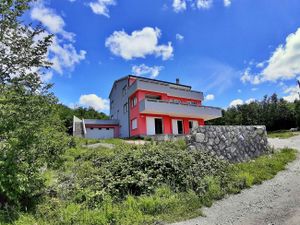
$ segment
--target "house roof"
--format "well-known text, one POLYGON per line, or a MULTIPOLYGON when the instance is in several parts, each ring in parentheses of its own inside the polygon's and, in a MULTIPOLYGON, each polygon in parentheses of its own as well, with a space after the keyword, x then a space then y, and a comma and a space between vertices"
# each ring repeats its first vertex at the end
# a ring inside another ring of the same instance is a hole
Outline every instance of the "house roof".
POLYGON ((99 125, 117 125, 119 124, 118 120, 107 120, 91 119, 84 119, 84 122, 87 126, 88 124, 99 125))
POLYGON ((129 79, 130 77, 138 79, 153 81, 162 83, 174 85, 183 87, 191 89, 192 87, 188 85, 178 84, 174 82, 170 82, 161 80, 154 79, 140 76, 132 75, 129 75, 122 77, 119 79, 115 81, 114 82, 111 90, 109 96, 110 97, 114 86, 115 84, 116 83, 120 81, 125 79, 129 79))

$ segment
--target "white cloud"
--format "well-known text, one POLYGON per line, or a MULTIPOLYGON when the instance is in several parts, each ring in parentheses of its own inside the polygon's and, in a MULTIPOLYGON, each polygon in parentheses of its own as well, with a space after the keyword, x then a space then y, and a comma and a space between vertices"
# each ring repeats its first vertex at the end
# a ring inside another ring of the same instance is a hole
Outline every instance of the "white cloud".
POLYGON ((158 45, 158 40, 161 35, 160 29, 156 28, 149 27, 145 27, 141 30, 134 31, 130 34, 128 34, 124 31, 115 31, 111 36, 106 39, 105 46, 109 48, 112 53, 117 56, 120 56, 126 60, 130 60, 134 58, 145 58, 146 55, 154 55, 160 57, 164 60, 170 59, 173 55, 173 48, 171 42, 166 45, 158 45))
POLYGON ((109 109, 109 100, 105 99, 104 99, 100 97, 95 94, 90 94, 86 95, 81 95, 79 100, 79 104, 86 107, 91 107, 98 111, 110 110, 109 109))
POLYGON ((252 98, 249 99, 244 102, 247 104, 249 104, 256 101, 256 99, 252 98))
POLYGON ((259 89, 257 88, 251 88, 251 91, 257 91, 259 89))
POLYGON ((116 5, 116 1, 114 0, 96 0, 98 1, 90 2, 89 5, 90 7, 94 13, 99 15, 103 15, 107 17, 109 17, 109 11, 108 7, 111 6, 116 5))
POLYGON ((231 4, 231 0, 224 0, 224 5, 225 7, 229 7, 231 4))
POLYGON ((238 89, 237 92, 240 93, 243 91, 240 89, 238 89))
POLYGON ((197 0, 197 3, 196 4, 198 9, 207 9, 211 8, 212 4, 213 4, 213 0, 197 0))
POLYGON ((267 81, 289 80, 293 79, 299 75, 300 75, 300 28, 298 28, 296 32, 288 35, 284 44, 279 45, 276 50, 272 53, 271 57, 267 60, 257 64, 256 67, 258 68, 262 68, 260 72, 259 72, 254 76, 250 74, 250 69, 247 68, 241 79, 244 82, 249 82, 255 84, 267 81))
POLYGON ((54 37, 51 46, 49 47, 49 51, 51 56, 49 56, 50 61, 53 63, 52 68, 57 72, 61 74, 63 74, 63 69, 68 69, 73 70, 75 65, 79 63, 80 63, 80 61, 84 60, 86 55, 86 51, 82 50, 81 49, 78 53, 77 51, 73 45, 74 44, 68 43, 61 43, 61 41, 56 37, 54 37))
POLYGON ((262 75, 264 79, 270 81, 274 81, 280 79, 291 79, 295 77, 300 74, 300 62, 299 64, 300 58, 300 28, 298 28, 296 32, 289 35, 286 39, 285 45, 279 45, 268 61, 267 67, 262 71, 262 75))
MULTIPOLYGON (((44 5, 42 1, 40 1, 34 4, 30 13, 32 19, 41 22, 46 28, 48 30, 38 36, 40 37, 36 37, 36 41, 50 34, 50 33, 54 33, 55 35, 52 40, 52 44, 48 47, 48 60, 53 63, 52 69, 62 75, 65 69, 73 70, 74 66, 80 62, 85 59, 86 51, 83 50, 77 51, 74 45, 75 39, 75 34, 68 32, 64 30, 65 23, 62 17, 56 14, 52 9, 48 8, 44 5)), ((41 75, 42 80, 48 81, 52 78, 53 74, 49 72, 48 74, 41 75)))
POLYGON ((246 68, 241 78, 239 79, 244 83, 249 82, 256 85, 256 84, 260 84, 262 81, 261 77, 258 75, 253 75, 251 74, 251 70, 249 66, 248 68, 246 68))
POLYGON ((142 65, 134 65, 132 68, 132 72, 134 75, 141 76, 145 76, 150 75, 150 78, 155 78, 159 75, 160 71, 165 67, 161 66, 155 66, 151 67, 144 64, 140 64, 142 65))
POLYGON ((41 81, 44 82, 48 82, 52 79, 53 75, 53 72, 52 71, 49 71, 45 72, 46 73, 40 75, 41 81))
POLYGON ((298 100, 300 99, 299 96, 300 90, 298 86, 293 86, 285 88, 284 93, 287 94, 287 95, 282 98, 289 102, 295 102, 293 101, 298 100))
POLYGON ((186 10, 187 4, 186 5, 186 0, 173 0, 173 2, 172 6, 175 12, 178 12, 186 10))
POLYGON ((205 100, 208 101, 214 100, 215 98, 216 97, 212 94, 209 94, 205 96, 205 100))
POLYGON ((243 100, 239 99, 236 99, 232 101, 231 102, 229 105, 230 107, 234 107, 238 105, 242 105, 244 103, 243 100))
POLYGON ((176 35, 176 39, 180 41, 184 39, 184 36, 178 33, 176 35))
POLYGON ((71 41, 74 39, 75 34, 68 32, 64 30, 65 23, 62 17, 56 14, 52 9, 46 7, 41 3, 43 2, 37 2, 39 3, 35 4, 31 11, 31 19, 36 20, 40 22, 52 33, 56 34, 60 34, 65 38, 71 41))

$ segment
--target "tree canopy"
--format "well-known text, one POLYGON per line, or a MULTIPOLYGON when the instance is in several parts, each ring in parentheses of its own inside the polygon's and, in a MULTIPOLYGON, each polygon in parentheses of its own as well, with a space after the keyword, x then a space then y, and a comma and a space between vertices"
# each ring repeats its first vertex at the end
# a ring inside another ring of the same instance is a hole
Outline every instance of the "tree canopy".
POLYGON ((40 195, 44 186, 44 182, 41 175, 44 168, 55 166, 61 154, 65 149, 67 145, 67 137, 65 134, 65 129, 57 113, 57 98, 49 91, 50 85, 44 84, 41 80, 41 75, 52 65, 47 59, 47 52, 48 48, 51 43, 52 35, 47 35, 41 26, 26 25, 20 19, 24 12, 29 9, 30 0, 2 0, 0 3, 0 209, 8 206, 14 208, 28 208, 36 197, 40 195))
POLYGON ((295 127, 300 127, 300 102, 299 100, 292 103, 288 102, 281 98, 278 98, 276 94, 269 97, 265 95, 262 101, 256 101, 249 104, 244 104, 233 107, 228 108, 227 110, 223 110, 223 117, 207 122, 207 124, 220 125, 266 125, 268 131, 288 129, 295 127))

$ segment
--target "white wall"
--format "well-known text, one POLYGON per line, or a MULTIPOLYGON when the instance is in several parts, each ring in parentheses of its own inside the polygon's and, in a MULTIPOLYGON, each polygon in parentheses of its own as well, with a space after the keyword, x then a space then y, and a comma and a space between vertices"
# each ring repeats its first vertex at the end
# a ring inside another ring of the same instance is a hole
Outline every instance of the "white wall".
POLYGON ((87 138, 94 139, 107 139, 114 138, 114 128, 96 128, 90 129, 92 128, 87 128, 86 130, 87 132, 85 137, 87 138))

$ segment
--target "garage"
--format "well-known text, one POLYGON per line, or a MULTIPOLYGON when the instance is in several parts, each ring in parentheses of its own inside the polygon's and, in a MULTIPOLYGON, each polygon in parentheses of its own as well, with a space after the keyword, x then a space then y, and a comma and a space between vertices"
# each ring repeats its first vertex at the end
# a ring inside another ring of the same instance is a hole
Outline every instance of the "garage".
POLYGON ((76 118, 73 123, 73 130, 74 136, 80 136, 89 139, 105 139, 118 138, 119 136, 119 125, 118 121, 114 120, 107 120, 89 119, 85 119, 79 120, 81 119, 76 118))
POLYGON ((114 128, 106 128, 102 127, 104 128, 86 128, 86 138, 93 139, 107 139, 114 138, 114 128))

